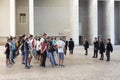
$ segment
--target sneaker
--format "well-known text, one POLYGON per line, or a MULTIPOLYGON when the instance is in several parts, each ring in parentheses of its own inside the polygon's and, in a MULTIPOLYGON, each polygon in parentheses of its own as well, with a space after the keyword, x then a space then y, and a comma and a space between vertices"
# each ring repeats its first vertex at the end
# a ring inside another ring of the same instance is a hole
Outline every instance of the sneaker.
POLYGON ((26 63, 21 63, 24 64, 26 63))
POLYGON ((105 61, 109 61, 111 60, 107 60, 105 61))
POLYGON ((58 66, 58 64, 55 64, 55 66, 58 66))
POLYGON ((34 67, 31 65, 29 65, 29 67, 34 67))

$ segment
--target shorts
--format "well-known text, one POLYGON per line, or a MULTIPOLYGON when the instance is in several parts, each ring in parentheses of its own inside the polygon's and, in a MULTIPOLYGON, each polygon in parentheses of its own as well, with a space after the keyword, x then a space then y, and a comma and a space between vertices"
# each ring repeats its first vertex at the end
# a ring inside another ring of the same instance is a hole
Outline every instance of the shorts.
POLYGON ((64 60, 64 53, 59 53, 59 58, 60 60, 64 60))
POLYGON ((33 52, 29 51, 29 55, 28 56, 29 58, 32 57, 32 53, 33 52))
POLYGON ((36 49, 33 49, 32 52, 33 55, 36 55, 36 49))
POLYGON ((10 53, 6 53, 6 59, 9 59, 10 55, 10 53))

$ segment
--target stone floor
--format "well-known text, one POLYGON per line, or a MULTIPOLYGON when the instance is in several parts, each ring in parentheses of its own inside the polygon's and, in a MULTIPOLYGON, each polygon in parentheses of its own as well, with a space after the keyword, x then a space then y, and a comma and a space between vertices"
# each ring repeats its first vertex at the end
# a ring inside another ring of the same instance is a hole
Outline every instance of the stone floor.
POLYGON ((87 55, 86 57, 84 54, 83 46, 78 46, 75 48, 74 55, 69 55, 68 53, 65 57, 65 63, 64 61, 65 67, 62 68, 58 66, 56 67, 52 67, 50 64, 49 60, 47 58, 47 66, 48 67, 44 68, 39 67, 39 63, 35 60, 33 58, 32 63, 33 67, 32 68, 28 70, 24 69, 24 66, 21 64, 20 59, 20 55, 15 61, 16 63, 10 68, 6 68, 5 61, 4 48, 2 45, 0 48, 0 80, 120 80, 120 46, 114 46, 114 51, 115 52, 111 53, 111 60, 110 62, 106 62, 106 56, 104 61, 100 61, 99 59, 94 59, 92 58, 93 52, 93 46, 90 46, 89 53, 88 57, 87 55))

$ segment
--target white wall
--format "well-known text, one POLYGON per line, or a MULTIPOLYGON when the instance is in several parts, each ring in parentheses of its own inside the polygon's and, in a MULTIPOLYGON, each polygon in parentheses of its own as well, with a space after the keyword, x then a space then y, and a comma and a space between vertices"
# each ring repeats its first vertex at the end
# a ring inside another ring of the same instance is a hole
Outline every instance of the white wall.
POLYGON ((34 19, 35 23, 34 21, 35 25, 34 24, 35 28, 35 34, 42 34, 40 33, 45 32, 49 35, 58 35, 58 33, 66 33, 63 31, 70 28, 69 10, 69 0, 35 0, 35 9, 34 7, 35 13, 34 12, 35 17, 34 19))
POLYGON ((29 34, 29 0, 16 0, 16 35, 29 34), (26 23, 22 23, 22 25, 19 21, 19 18, 20 20, 19 15, 21 13, 26 13, 26 23))
POLYGON ((10 30, 10 4, 9 0, 0 0, 0 37, 4 36, 3 37, 9 36, 10 30))

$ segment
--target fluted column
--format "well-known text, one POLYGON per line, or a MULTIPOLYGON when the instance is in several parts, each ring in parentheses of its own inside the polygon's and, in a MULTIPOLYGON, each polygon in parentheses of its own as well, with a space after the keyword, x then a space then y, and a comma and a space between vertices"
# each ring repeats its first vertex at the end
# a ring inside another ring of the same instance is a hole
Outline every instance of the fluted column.
POLYGON ((16 0, 10 0, 10 36, 16 36, 16 18, 15 20, 16 16, 16 9, 15 11, 16 7, 15 9, 16 5, 15 7, 16 0))
POLYGON ((29 33, 33 35, 34 35, 34 0, 29 0, 29 33))
POLYGON ((71 33, 71 39, 72 37, 75 43, 75 45, 79 45, 79 0, 70 0, 70 6, 69 4, 70 8, 70 21, 71 31, 70 29, 71 33))
POLYGON ((115 41, 115 30, 114 17, 114 0, 107 0, 105 3, 105 30, 104 28, 105 32, 105 36, 106 40, 108 38, 110 38, 112 43, 114 44, 115 43, 114 39, 115 41))
POLYGON ((89 18, 87 19, 89 19, 89 23, 88 34, 88 38, 90 43, 93 43, 94 37, 97 37, 98 35, 98 0, 89 0, 89 6, 88 10, 89 8, 88 13, 89 18))

